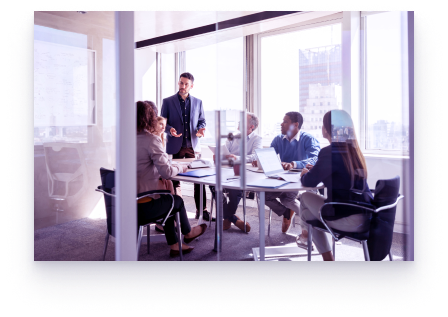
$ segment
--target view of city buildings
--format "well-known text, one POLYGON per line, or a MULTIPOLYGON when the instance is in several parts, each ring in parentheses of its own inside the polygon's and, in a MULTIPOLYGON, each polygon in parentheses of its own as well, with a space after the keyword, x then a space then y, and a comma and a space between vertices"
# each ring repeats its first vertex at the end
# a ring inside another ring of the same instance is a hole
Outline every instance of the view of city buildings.
POLYGON ((408 127, 399 125, 394 122, 390 122, 385 120, 380 120, 373 124, 374 125, 369 125, 368 130, 366 141, 366 149, 396 150, 400 150, 404 152, 409 151, 409 131, 408 127))
POLYGON ((299 49, 299 112, 304 116, 303 130, 311 134, 318 139, 321 144, 328 144, 327 140, 323 139, 321 130, 324 114, 332 109, 341 109, 342 96, 341 83, 342 79, 341 74, 342 67, 341 62, 341 44, 304 49, 299 49))

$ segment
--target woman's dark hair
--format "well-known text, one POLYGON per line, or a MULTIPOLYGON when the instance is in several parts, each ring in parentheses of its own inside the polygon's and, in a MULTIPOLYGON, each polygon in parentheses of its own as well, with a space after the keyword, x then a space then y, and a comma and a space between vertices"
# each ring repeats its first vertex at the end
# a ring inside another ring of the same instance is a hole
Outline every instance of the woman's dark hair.
POLYGON ((142 132, 146 130, 147 131, 151 133, 153 133, 157 124, 157 116, 152 107, 147 103, 142 101, 138 101, 136 104, 137 108, 137 132, 142 132))
POLYGON ((298 123, 298 129, 300 130, 303 124, 303 116, 298 112, 292 111, 294 112, 290 112, 286 113, 286 117, 287 116, 291 119, 292 123, 298 123))
POLYGON ((332 110, 325 113, 323 120, 323 125, 328 134, 331 136, 331 142, 338 142, 338 145, 345 146, 345 151, 341 152, 344 162, 344 164, 349 172, 352 173, 352 171, 361 170, 363 171, 363 177, 367 178, 367 171, 366 162, 358 143, 354 129, 353 121, 348 113, 343 110, 332 110), (350 135, 346 138, 339 140, 339 136, 333 135, 333 128, 337 129, 339 127, 350 128, 350 135))
POLYGON ((146 103, 150 105, 154 111, 157 116, 158 113, 158 109, 156 105, 153 101, 146 101, 148 100, 144 101, 146 103))

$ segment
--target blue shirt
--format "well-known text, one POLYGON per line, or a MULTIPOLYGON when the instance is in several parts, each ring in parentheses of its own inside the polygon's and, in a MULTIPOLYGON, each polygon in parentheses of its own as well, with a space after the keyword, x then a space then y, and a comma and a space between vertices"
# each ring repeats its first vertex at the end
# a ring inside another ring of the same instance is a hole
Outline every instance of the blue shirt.
POLYGON ((319 141, 310 134, 301 130, 291 139, 284 135, 279 135, 274 138, 271 145, 280 156, 281 162, 294 162, 295 168, 304 168, 308 164, 315 165, 318 155, 320 151, 320 146, 319 141))

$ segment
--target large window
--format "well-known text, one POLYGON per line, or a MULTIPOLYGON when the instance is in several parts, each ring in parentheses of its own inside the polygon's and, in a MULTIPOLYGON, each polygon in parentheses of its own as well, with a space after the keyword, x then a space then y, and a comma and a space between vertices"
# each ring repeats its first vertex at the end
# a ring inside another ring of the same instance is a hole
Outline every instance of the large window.
POLYGON ((34 30, 34 145, 41 145, 47 142, 71 142, 86 143, 88 135, 87 125, 96 123, 96 111, 93 101, 94 95, 92 89, 87 80, 94 79, 95 59, 95 52, 87 49, 87 35, 59 30, 43 26, 35 25, 34 30))
POLYGON ((223 133, 237 131, 240 116, 239 111, 243 111, 243 81, 244 77, 243 72, 244 53, 243 44, 243 38, 226 41, 192 50, 186 51, 186 71, 192 73, 195 79, 194 83, 194 87, 191 91, 191 95, 195 96, 203 101, 204 108, 207 125, 205 138, 200 141, 204 144, 215 144, 215 131, 214 127, 215 117, 215 110, 225 110, 222 120, 226 127, 226 131, 222 130, 223 133))
POLYGON ((409 150, 409 135, 408 116, 409 110, 405 95, 405 87, 402 80, 407 78, 406 51, 404 42, 406 29, 402 27, 405 17, 402 12, 385 12, 364 17, 363 25, 365 29, 365 39, 363 47, 365 54, 365 103, 366 107, 365 116, 366 141, 365 146, 366 150, 380 150, 391 153, 407 154, 409 150))
POLYGON ((280 125, 285 114, 290 111, 296 111, 301 113, 304 119, 302 129, 317 138, 323 146, 329 143, 322 136, 322 117, 328 110, 341 108, 341 24, 332 24, 324 26, 280 33, 264 34, 260 35, 260 72, 261 84, 260 88, 261 108, 261 127, 264 146, 269 146, 273 138, 281 132, 280 125))

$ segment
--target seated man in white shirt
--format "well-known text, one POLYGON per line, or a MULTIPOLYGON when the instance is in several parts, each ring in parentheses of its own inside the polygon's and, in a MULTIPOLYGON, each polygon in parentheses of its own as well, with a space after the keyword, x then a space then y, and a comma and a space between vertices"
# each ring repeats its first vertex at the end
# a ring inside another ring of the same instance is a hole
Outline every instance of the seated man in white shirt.
MULTIPOLYGON (((224 197, 222 197, 223 201, 223 230, 227 230, 230 229, 232 223, 241 230, 244 231, 244 222, 238 217, 235 214, 243 194, 241 190, 226 189, 225 191, 228 193, 229 201, 224 197)), ((256 134, 254 131, 258 126, 259 122, 257 117, 251 113, 247 113, 247 132, 246 130, 247 139, 246 143, 247 147, 246 163, 250 163, 257 159, 256 158, 255 149, 259 149, 262 148, 262 137, 256 134)), ((226 146, 231 154, 226 158, 232 158, 235 160, 240 160, 240 138, 236 138, 232 141, 227 141, 226 146)), ((215 190, 214 186, 209 186, 214 198, 215 196, 215 190)), ((248 222, 246 222, 246 233, 250 232, 250 226, 248 222)), ((240 127, 238 127, 239 131, 240 127)))

